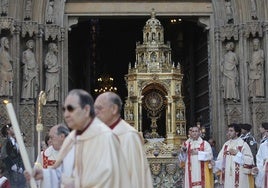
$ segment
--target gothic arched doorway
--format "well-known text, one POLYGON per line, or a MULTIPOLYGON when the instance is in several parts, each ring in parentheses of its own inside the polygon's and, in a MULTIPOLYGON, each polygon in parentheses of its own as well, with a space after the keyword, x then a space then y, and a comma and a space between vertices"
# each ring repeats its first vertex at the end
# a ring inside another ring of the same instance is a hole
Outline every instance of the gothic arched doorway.
MULTIPOLYGON (((136 42, 142 41, 142 29, 148 17, 143 16, 137 17, 106 17, 100 16, 98 17, 80 17, 77 25, 73 26, 69 34, 69 88, 83 88, 94 93, 94 84, 99 73, 109 73, 114 79, 115 84, 118 89, 118 93, 124 100, 127 95, 127 90, 124 76, 127 74, 129 63, 133 66, 135 62, 135 52, 136 42), (93 25, 95 28, 93 31, 93 25)), ((184 101, 186 106, 186 113, 187 127, 191 126, 198 121, 201 122, 201 125, 206 127, 206 137, 210 136, 209 104, 208 59, 208 32, 198 25, 198 17, 157 16, 165 29, 165 40, 170 42, 172 50, 172 59, 175 65, 180 61, 184 76, 182 92, 184 97, 184 101)))

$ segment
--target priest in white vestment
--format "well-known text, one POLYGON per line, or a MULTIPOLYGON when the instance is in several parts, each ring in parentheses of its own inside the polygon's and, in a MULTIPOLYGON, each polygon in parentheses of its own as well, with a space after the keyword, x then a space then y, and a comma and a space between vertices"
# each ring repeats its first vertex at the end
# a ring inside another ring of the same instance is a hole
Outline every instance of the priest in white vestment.
POLYGON ((143 146, 143 139, 136 129, 131 126, 127 122, 120 118, 120 114, 122 107, 122 102, 119 96, 112 92, 107 92, 98 96, 96 100, 94 105, 97 117, 101 119, 105 124, 109 126, 112 130, 119 138, 121 147, 125 158, 127 163, 127 167, 130 175, 131 185, 132 188, 153 188, 152 182, 152 178, 151 173, 149 166, 148 160, 147 160, 143 146))
POLYGON ((267 188, 268 186, 268 162, 267 164, 268 160, 268 140, 265 140, 260 146, 257 153, 256 158, 256 164, 258 169, 258 173, 255 179, 255 184, 257 188, 267 188))
POLYGON ((220 182, 224 188, 254 188, 254 178, 251 173, 254 165, 254 162, 251 150, 247 143, 240 138, 239 137, 241 133, 241 127, 237 124, 232 124, 228 125, 228 131, 227 135, 229 139, 223 146, 221 150, 218 155, 217 162, 216 160, 217 167, 220 171, 220 182))
POLYGON ((204 187, 206 188, 210 188, 214 187, 213 184, 213 177, 211 161, 213 158, 212 150, 210 145, 207 141, 203 140, 200 136, 201 132, 199 127, 196 126, 191 128, 191 139, 184 143, 184 148, 186 148, 182 151, 186 152, 185 171, 185 178, 184 187, 187 188, 200 188, 204 187))
POLYGON ((41 152, 36 161, 36 162, 35 166, 38 167, 46 168, 51 168, 54 164, 56 162, 57 156, 62 145, 65 139, 68 135, 70 131, 69 130, 64 124, 59 124, 52 127, 49 132, 49 138, 51 142, 51 145, 43 151, 41 152))

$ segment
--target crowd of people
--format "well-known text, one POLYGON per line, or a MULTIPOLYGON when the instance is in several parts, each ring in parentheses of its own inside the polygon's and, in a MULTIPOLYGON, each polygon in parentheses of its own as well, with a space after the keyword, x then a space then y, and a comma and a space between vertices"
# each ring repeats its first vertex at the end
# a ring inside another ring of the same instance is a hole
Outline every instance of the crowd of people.
MULTIPOLYGON (((95 187, 107 188, 114 187, 152 188, 153 183, 148 161, 143 146, 144 141, 140 133, 120 117, 123 103, 121 99, 116 93, 108 92, 99 95, 95 101, 89 93, 80 89, 74 89, 68 93, 63 106, 63 115, 65 124, 58 124, 51 127, 34 166, 32 174, 25 171, 14 132, 11 124, 3 126, 1 132, 5 138, 1 151, 1 158, 5 166, 0 165, 0 185, 5 188, 14 187, 25 188, 32 176, 36 181, 37 187, 43 188, 50 187, 78 188, 95 187)), ((194 126, 189 129, 189 137, 183 144, 179 153, 180 166, 185 169, 184 178, 184 188, 214 187, 215 183, 224 188, 236 187, 241 188, 262 188, 267 187, 267 173, 268 165, 266 160, 268 155, 268 123, 263 123, 259 129, 261 136, 259 144, 251 133, 252 126, 248 124, 239 124, 231 123, 227 129, 227 140, 217 153, 215 139, 203 140, 199 125, 194 126)))
MULTIPOLYGON (((139 132, 121 118, 122 102, 120 97, 116 93, 109 92, 99 95, 95 102, 89 93, 80 89, 76 89, 70 91, 65 100, 63 107, 64 124, 59 124, 51 127, 47 138, 42 145, 42 151, 38 156, 33 168, 32 175, 25 170, 20 155, 18 155, 21 163, 16 164, 16 172, 22 176, 23 182, 10 187, 15 187, 24 188, 32 176, 36 181, 37 187, 45 188, 50 187, 56 188, 59 187, 85 187, 100 187, 104 188, 117 187, 133 187, 148 188, 153 187, 153 183, 148 161, 143 146, 144 141, 139 132)), ((11 125, 4 126, 5 134, 12 133, 12 145, 15 149, 17 145, 15 136, 11 125)), ((12 180, 7 175, 7 179, 12 185, 12 180)), ((6 169, 13 168, 11 163, 6 169)))
POLYGON ((268 187, 267 181, 268 165, 266 160, 268 155, 268 123, 262 123, 259 129, 262 137, 259 144, 250 132, 252 127, 250 124, 234 123, 228 125, 227 134, 228 140, 223 145, 218 154, 215 147, 216 141, 211 138, 208 142, 202 139, 201 134, 200 127, 194 126, 189 129, 189 137, 182 146, 179 156, 179 160, 182 167, 184 167, 185 175, 184 187, 187 188, 194 187, 199 188, 204 187, 208 188, 213 187, 219 187, 228 188, 232 187, 243 188, 264 188, 268 187))

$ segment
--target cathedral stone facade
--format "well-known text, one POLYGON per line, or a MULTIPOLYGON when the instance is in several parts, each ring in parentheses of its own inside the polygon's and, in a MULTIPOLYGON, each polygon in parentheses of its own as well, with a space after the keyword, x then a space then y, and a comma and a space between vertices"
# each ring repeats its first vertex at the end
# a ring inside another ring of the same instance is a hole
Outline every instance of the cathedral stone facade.
MULTIPOLYGON (((214 137, 220 146, 225 139, 226 125, 233 122, 249 123, 253 125, 253 133, 258 136, 258 126, 263 122, 268 121, 267 99, 268 91, 268 68, 267 64, 268 44, 268 0, 177 0, 163 1, 159 0, 151 1, 120 1, 60 0, 0 0, 0 87, 0 100, 9 99, 13 104, 22 130, 26 135, 27 140, 26 145, 33 159, 37 156, 34 147, 37 139, 36 128, 38 101, 38 93, 43 90, 47 95, 47 104, 43 107, 42 116, 42 123, 45 127, 44 131, 48 130, 50 126, 62 122, 62 114, 61 109, 64 98, 70 88, 68 80, 72 79, 69 75, 69 68, 68 55, 72 52, 68 51, 68 32, 77 24, 80 17, 87 16, 97 17, 102 16, 149 16, 153 8, 159 16, 191 16, 195 18, 198 25, 203 28, 206 53, 201 54, 205 57, 198 62, 208 68, 202 76, 195 74, 197 78, 190 83, 194 83, 206 77, 205 91, 200 91, 196 96, 206 95, 208 100, 205 106, 199 107, 197 111, 192 110, 192 116, 196 118, 195 114, 204 112, 206 118, 204 122, 209 131, 209 135, 214 137)), ((1 124, 9 123, 4 104, 0 104, 1 124)), ((195 90, 193 85, 191 92, 195 90)))

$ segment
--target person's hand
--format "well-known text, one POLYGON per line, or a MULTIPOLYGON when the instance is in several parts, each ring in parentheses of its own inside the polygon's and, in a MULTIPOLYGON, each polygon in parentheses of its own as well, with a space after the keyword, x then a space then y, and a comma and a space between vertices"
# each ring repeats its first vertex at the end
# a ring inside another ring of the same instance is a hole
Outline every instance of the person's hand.
MULTIPOLYGON (((42 169, 34 168, 33 169, 32 176, 33 176, 35 180, 42 180, 43 178, 43 173, 42 169)), ((30 182, 31 176, 31 174, 27 171, 25 169, 24 174, 24 176, 27 182, 30 182)))
POLYGON ((251 173, 252 175, 256 175, 260 172, 259 171, 257 167, 253 167, 251 173))
POLYGON ((232 155, 235 155, 239 152, 235 149, 229 149, 229 153, 232 155))
POLYGON ((181 144, 180 148, 182 152, 186 152, 187 151, 187 147, 186 147, 182 145, 181 144))
POLYGON ((43 178, 43 170, 39 168, 34 168, 33 171, 33 176, 35 180, 42 180, 43 178))
POLYGON ((198 149, 192 149, 191 151, 191 155, 198 155, 198 149))
POLYGON ((29 172, 25 170, 24 172, 24 176, 27 182, 29 182, 31 178, 30 173, 29 172))

